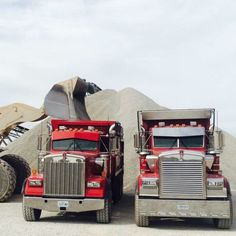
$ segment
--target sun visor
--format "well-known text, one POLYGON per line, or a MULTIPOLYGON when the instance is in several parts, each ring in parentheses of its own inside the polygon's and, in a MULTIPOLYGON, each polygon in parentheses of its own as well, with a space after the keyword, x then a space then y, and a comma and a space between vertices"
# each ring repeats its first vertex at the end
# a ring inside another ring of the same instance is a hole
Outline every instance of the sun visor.
POLYGON ((195 136, 203 136, 205 133, 205 128, 203 127, 175 127, 171 128, 169 127, 166 127, 162 128, 152 128, 153 136, 165 137, 178 137, 195 136))

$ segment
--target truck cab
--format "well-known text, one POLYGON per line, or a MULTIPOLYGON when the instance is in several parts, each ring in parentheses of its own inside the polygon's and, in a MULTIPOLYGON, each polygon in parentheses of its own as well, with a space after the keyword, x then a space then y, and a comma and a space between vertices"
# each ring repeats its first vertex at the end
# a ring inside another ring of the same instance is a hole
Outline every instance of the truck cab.
POLYGON ((52 120, 52 128, 50 146, 49 152, 45 155, 40 155, 38 161, 38 172, 33 172, 25 183, 23 203, 23 212, 24 218, 28 221, 39 220, 41 210, 60 212, 73 212, 96 211, 98 223, 109 223, 111 219, 111 206, 112 201, 119 201, 123 193, 123 177, 124 157, 123 152, 124 148, 123 141, 123 129, 119 123, 114 121, 78 121, 52 120))
POLYGON ((136 193, 135 198, 135 217, 137 226, 149 226, 149 216, 164 217, 213 218, 215 225, 219 228, 230 228, 232 221, 232 202, 230 188, 227 178, 222 175, 219 162, 222 149, 222 136, 221 132, 214 132, 215 124, 215 109, 191 109, 185 110, 142 111, 138 111, 138 132, 135 136, 135 144, 136 150, 139 155, 140 173, 137 179, 136 193))

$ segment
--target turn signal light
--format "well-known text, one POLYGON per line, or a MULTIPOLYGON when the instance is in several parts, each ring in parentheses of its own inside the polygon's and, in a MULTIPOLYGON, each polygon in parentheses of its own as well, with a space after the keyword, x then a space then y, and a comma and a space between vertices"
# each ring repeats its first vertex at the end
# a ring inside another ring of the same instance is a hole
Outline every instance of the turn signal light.
POLYGON ((31 173, 32 171, 32 175, 36 175, 37 174, 37 170, 36 169, 32 169, 31 173))

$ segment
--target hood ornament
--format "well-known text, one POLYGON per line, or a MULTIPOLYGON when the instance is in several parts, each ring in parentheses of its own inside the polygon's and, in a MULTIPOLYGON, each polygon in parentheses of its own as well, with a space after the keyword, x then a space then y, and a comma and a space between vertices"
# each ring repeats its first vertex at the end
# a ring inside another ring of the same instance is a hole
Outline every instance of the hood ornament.
POLYGON ((182 150, 181 149, 179 153, 180 157, 180 161, 184 161, 184 157, 183 159, 184 155, 184 151, 182 150))
POLYGON ((62 156, 64 161, 65 160, 67 159, 67 153, 65 152, 63 152, 62 156))

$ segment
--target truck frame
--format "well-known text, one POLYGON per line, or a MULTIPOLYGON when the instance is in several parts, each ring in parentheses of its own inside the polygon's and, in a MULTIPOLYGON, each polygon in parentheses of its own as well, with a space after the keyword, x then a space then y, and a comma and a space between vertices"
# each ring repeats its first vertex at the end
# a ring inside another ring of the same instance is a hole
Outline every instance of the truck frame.
POLYGON ((134 137, 136 150, 139 155, 139 159, 140 173, 137 179, 135 198, 135 220, 137 225, 143 227, 148 226, 150 217, 169 218, 212 218, 216 227, 223 229, 230 229, 233 217, 233 211, 231 193, 229 182, 220 169, 220 155, 223 145, 223 136, 221 131, 215 129, 215 109, 175 109, 173 110, 138 111, 137 115, 138 125, 138 132, 134 137))
POLYGON ((123 129, 119 122, 113 121, 83 121, 61 120, 52 120, 51 144, 50 151, 45 155, 40 155, 38 160, 39 162, 38 172, 33 171, 31 176, 25 182, 23 194, 23 215, 26 221, 36 221, 40 219, 41 211, 44 210, 52 212, 73 212, 96 211, 97 223, 109 223, 111 220, 111 213, 112 201, 116 202, 121 199, 123 192, 124 154, 123 129))

